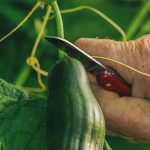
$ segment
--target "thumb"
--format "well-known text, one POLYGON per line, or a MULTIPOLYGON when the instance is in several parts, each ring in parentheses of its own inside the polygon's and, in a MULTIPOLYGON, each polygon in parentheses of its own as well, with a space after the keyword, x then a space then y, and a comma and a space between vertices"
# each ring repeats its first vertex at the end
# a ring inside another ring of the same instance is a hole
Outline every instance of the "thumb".
MULTIPOLYGON (((92 56, 98 56, 110 58, 118 61, 128 65, 134 68, 136 68, 137 65, 138 67, 137 61, 138 63, 136 56, 136 43, 135 41, 123 42, 118 42, 113 40, 105 39, 94 39, 86 38, 82 38, 78 40, 75 43, 77 46, 92 56), (135 59, 136 57, 136 61, 135 59)), ((130 72, 132 71, 120 65, 113 62, 107 60, 99 59, 100 62, 109 67, 114 68, 117 72, 121 74, 121 75, 127 82, 132 83, 134 72, 130 72)))

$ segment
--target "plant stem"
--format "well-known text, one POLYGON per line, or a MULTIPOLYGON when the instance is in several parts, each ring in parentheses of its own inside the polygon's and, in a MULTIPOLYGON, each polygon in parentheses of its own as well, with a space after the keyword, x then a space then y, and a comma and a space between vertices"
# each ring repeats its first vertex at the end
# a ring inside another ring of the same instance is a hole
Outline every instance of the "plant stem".
POLYGON ((32 9, 24 19, 11 31, 0 39, 0 42, 4 41, 4 40, 14 33, 16 31, 28 20, 35 11, 41 4, 41 1, 38 1, 34 6, 32 9))
MULTIPOLYGON (((63 22, 61 14, 59 7, 57 3, 57 1, 53 2, 52 5, 53 9, 56 22, 57 28, 57 35, 62 38, 64 38, 64 31, 63 22)), ((66 53, 64 53, 64 52, 60 50, 59 53, 59 59, 63 59, 66 55, 66 53)))
POLYGON ((57 26, 57 35, 62 38, 64 38, 64 32, 63 23, 60 11, 59 7, 56 1, 52 3, 52 5, 54 12, 55 17, 57 26))
MULTIPOLYGON (((51 9, 51 7, 52 6, 48 5, 46 14, 44 18, 44 20, 39 33, 36 40, 31 53, 31 58, 34 57, 35 54, 40 41, 42 36, 44 32, 44 30, 48 21, 50 15, 51 9)), ((27 66, 25 65, 17 77, 14 83, 15 85, 19 86, 23 86, 25 82, 29 76, 30 72, 31 74, 31 69, 27 66)))
POLYGON ((112 150, 107 141, 105 140, 104 144, 105 150, 112 150))
POLYGON ((141 22, 142 24, 146 16, 150 10, 150 0, 146 1, 148 2, 145 2, 139 11, 139 12, 135 17, 131 23, 126 33, 127 37, 128 40, 133 38, 133 37, 137 31, 141 24, 141 22))
POLYGON ((44 20, 41 27, 40 31, 37 37, 34 45, 32 51, 31 56, 35 56, 36 51, 40 41, 44 32, 44 30, 47 24, 51 11, 51 7, 52 6, 48 5, 47 10, 47 12, 44 18, 44 20))
MULTIPOLYGON (((97 9, 94 8, 90 6, 82 5, 84 6, 81 6, 65 10, 61 10, 61 14, 71 13, 82 10, 89 10, 95 13, 102 18, 112 25, 121 35, 123 40, 125 41, 126 40, 126 36, 122 28, 118 25, 112 20, 107 16, 97 9)), ((53 17, 52 15, 50 19, 54 18, 53 17)))
POLYGON ((20 87, 24 85, 26 81, 29 76, 29 75, 31 72, 31 68, 29 66, 25 65, 21 70, 17 76, 16 80, 15 78, 14 85, 15 85, 20 87))

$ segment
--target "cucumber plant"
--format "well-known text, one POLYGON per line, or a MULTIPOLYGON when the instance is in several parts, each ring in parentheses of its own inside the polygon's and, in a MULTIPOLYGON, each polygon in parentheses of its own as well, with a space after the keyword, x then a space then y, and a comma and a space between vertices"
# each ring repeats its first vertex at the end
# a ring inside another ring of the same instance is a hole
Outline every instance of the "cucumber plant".
MULTIPOLYGON (((45 76, 49 76, 47 72, 41 69, 40 64, 38 60, 35 56, 37 48, 45 29, 49 19, 51 19, 55 18, 57 27, 57 35, 63 38, 64 38, 64 34, 63 21, 61 15, 61 14, 70 13, 77 11, 83 10, 89 10, 95 13, 106 20, 108 22, 118 30, 121 34, 123 38, 123 40, 126 40, 126 36, 123 30, 114 22, 104 14, 98 10, 90 6, 81 6, 74 8, 73 8, 66 10, 61 10, 60 12, 58 4, 56 0, 38 0, 34 7, 32 9, 29 13, 18 26, 5 36, 0 39, 0 43, 1 42, 7 38, 22 26, 39 7, 43 7, 45 4, 47 7, 47 11, 43 20, 42 26, 36 39, 30 57, 27 58, 27 64, 31 66, 36 72, 37 70, 37 76, 39 84, 42 89, 32 89, 32 91, 37 91, 35 92, 43 91, 47 88, 46 87, 42 80, 41 75, 45 76), (53 16, 50 14, 54 14, 53 16)), ((92 126, 96 132, 102 131, 101 132, 102 139, 101 143, 99 143, 96 138, 99 138, 99 135, 94 134, 90 134, 92 140, 95 140, 97 144, 98 143, 101 148, 104 142, 104 134, 105 130, 104 123, 104 119, 101 115, 101 111, 99 107, 96 103, 96 100, 93 100, 94 104, 91 106, 97 108, 98 113, 102 120, 102 126, 98 126, 98 130, 97 127, 95 130, 95 125, 92 121, 92 126)), ((77 72, 76 72, 79 68, 84 70, 83 67, 80 67, 79 63, 74 60, 70 60, 66 59, 61 61, 58 66, 63 63, 63 67, 66 68, 73 73, 74 77, 75 80, 78 81, 78 85, 80 85, 79 77, 77 77, 77 72), (65 61, 66 61, 70 62, 68 66, 66 65, 65 61), (72 70, 70 66, 73 64, 75 66, 72 70)), ((83 94, 81 99, 80 95, 79 96, 78 102, 80 105, 82 97, 86 99, 82 105, 85 109, 79 110, 79 106, 75 105, 73 106, 73 110, 75 110, 73 113, 76 115, 75 111, 85 111, 87 115, 89 113, 86 109, 90 108, 89 107, 88 103, 89 99, 87 98, 84 89, 82 92, 83 94)), ((65 91, 64 87, 61 87, 58 91, 51 86, 54 85, 54 81, 50 79, 49 91, 52 92, 57 93, 55 94, 59 97, 55 100, 60 100, 64 95, 65 91), (59 94, 60 91, 60 96, 59 94)), ((85 122, 82 122, 84 121, 80 118, 81 116, 75 116, 76 122, 78 117, 83 124, 85 123, 86 130, 90 129, 88 125, 88 121, 87 120, 91 118, 85 118, 85 116, 82 116, 85 122)), ((68 102, 72 103, 76 96, 76 93, 71 93, 70 97, 74 97, 68 102)), ((53 95, 49 97, 49 107, 52 107, 52 103, 55 101, 52 101, 53 97, 53 95)), ((70 144, 74 142, 71 141, 73 139, 73 135, 70 130, 67 131, 69 132, 71 139, 70 139, 70 144)), ((51 122, 48 123, 49 128, 47 129, 51 129, 51 127, 51 126, 56 124, 56 122, 53 123, 55 124, 51 124, 51 122)), ((87 91, 89 91, 90 95, 92 95, 92 99, 90 100, 95 99, 88 87, 87 91)), ((51 120, 56 121, 52 119, 51 112, 50 112, 48 118, 51 118, 48 120, 51 120)), ((86 132, 84 132, 82 140, 83 139, 87 137, 86 132)), ((83 147, 85 143, 83 142, 84 143, 79 143, 78 146, 83 147)), ((81 92, 76 87, 75 91, 78 93, 82 93, 81 92)), ((64 58, 64 54, 60 54, 60 58, 64 58)), ((62 104, 63 102, 67 103, 65 98, 63 98, 62 104)), ((70 87, 73 86, 70 82, 68 84, 70 87)), ((51 78, 55 75, 50 74, 50 78, 51 78)), ((64 115, 69 115, 67 114, 60 114, 65 116, 60 117, 67 117, 64 115)), ((63 145, 63 140, 59 142, 63 145)), ((78 124, 79 129, 81 126, 81 124, 78 124)), ((51 135, 50 135, 49 139, 52 139, 51 135)), ((85 76, 85 71, 82 72, 84 72, 83 76, 85 76)), ((70 127, 72 122, 69 122, 70 127)), ((62 70, 58 67, 60 69, 56 70, 58 71, 62 70)), ((64 76, 62 76, 62 79, 64 79, 64 76)), ((87 84, 87 80, 86 82, 87 86, 90 86, 87 84)), ((48 109, 48 110, 52 111, 52 109, 48 109)), ((81 135, 81 132, 79 132, 79 135, 81 135)), ((69 108, 66 110, 70 111, 72 110, 68 110, 69 108)), ((67 112, 63 111, 65 112, 63 113, 69 113, 67 112)), ((69 120, 68 121, 71 119, 68 116, 69 120)), ((56 142, 52 143, 50 144, 56 144, 54 143, 56 142)), ((71 78, 68 80, 71 81, 71 78)), ((58 76, 59 78, 59 74, 58 72, 58 76)), ((66 83, 68 82, 63 81, 66 83)), ((93 117, 92 114, 91 117, 93 117)))
MULTIPOLYGON (((41 75, 46 76, 48 76, 48 73, 45 71, 41 69, 40 64, 38 60, 35 56, 38 46, 43 34, 49 19, 54 19, 55 17, 57 29, 57 36, 64 38, 64 31, 63 22, 61 14, 71 13, 74 12, 82 10, 89 10, 101 17, 109 23, 115 28, 119 31, 122 36, 123 40, 126 40, 126 36, 123 30, 112 20, 100 11, 90 6, 82 6, 65 10, 60 11, 57 1, 58 0, 38 0, 31 10, 23 20, 11 31, 0 39, 0 43, 1 42, 7 38, 20 28, 32 15, 38 8, 42 8, 45 5, 47 5, 47 12, 44 18, 42 26, 37 37, 35 41, 35 43, 31 52, 31 54, 27 59, 27 64, 31 66, 37 73, 37 76, 38 82, 41 88, 26 88, 35 92, 40 92, 45 90, 46 89, 45 85, 42 81, 41 75), (54 15, 50 17, 50 14, 54 14, 54 15)), ((26 74, 26 77, 22 78, 22 76, 25 76, 21 72, 16 82, 17 87, 18 86, 22 86, 23 80, 26 80, 28 76, 28 74, 26 74)), ((59 53, 59 57, 60 59, 64 57, 66 55, 60 51, 59 53)), ((26 68, 22 71, 27 72, 27 68, 26 68)))

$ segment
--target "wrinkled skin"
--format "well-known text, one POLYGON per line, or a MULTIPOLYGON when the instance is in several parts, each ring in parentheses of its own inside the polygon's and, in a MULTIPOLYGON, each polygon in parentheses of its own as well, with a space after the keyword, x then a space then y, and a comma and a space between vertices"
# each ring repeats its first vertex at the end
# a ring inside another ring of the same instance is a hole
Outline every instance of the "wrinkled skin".
MULTIPOLYGON (((109 61, 104 60, 100 60, 104 65, 109 66, 115 69, 128 83, 132 85, 132 97, 121 97, 117 94, 112 92, 107 91, 99 87, 94 76, 89 73, 89 77, 91 84, 92 89, 104 113, 106 121, 107 128, 107 132, 112 135, 118 134, 129 138, 132 140, 134 140, 150 144, 150 77, 143 76, 135 72, 117 64, 109 61)), ((113 40, 105 39, 96 39, 82 38, 76 41, 75 44, 89 54, 93 56, 94 55, 106 57, 114 59, 124 63, 146 73, 150 74, 150 35, 146 35, 134 41, 122 42, 118 42, 113 40)))

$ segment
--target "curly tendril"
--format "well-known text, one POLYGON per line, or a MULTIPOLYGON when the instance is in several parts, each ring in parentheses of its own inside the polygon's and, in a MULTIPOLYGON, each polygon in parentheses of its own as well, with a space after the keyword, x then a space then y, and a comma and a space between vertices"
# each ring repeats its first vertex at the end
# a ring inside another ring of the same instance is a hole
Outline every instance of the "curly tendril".
POLYGON ((38 89, 34 88, 30 88, 31 90, 35 92, 39 92, 42 91, 41 92, 46 90, 46 87, 42 80, 41 75, 46 76, 48 76, 48 73, 40 68, 40 64, 38 60, 35 56, 36 51, 38 47, 39 43, 44 32, 44 30, 46 26, 49 19, 49 18, 51 11, 51 7, 49 4, 47 7, 47 11, 45 16, 41 27, 38 35, 34 44, 33 48, 31 52, 31 56, 27 58, 27 64, 33 68, 37 73, 37 79, 39 84, 41 88, 41 91, 40 89, 36 88, 38 89))
POLYGON ((35 57, 31 57, 33 56, 27 58, 27 64, 33 68, 37 73, 37 76, 38 82, 41 88, 41 91, 45 91, 46 87, 42 80, 41 75, 41 74, 44 75, 48 75, 45 73, 46 72, 40 69, 40 64, 37 58, 35 57))

